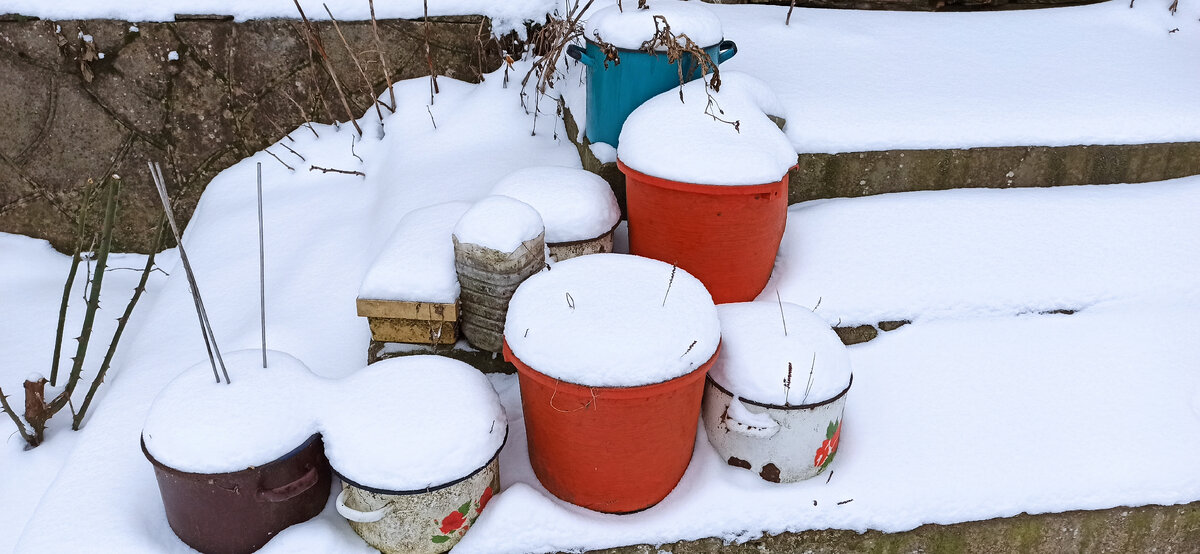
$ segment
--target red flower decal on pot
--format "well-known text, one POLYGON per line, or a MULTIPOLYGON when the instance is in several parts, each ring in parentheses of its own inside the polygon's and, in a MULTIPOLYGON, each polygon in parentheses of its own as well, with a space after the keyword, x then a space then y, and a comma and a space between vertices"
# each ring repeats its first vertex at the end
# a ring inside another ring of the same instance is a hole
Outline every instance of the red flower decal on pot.
POLYGON ((493 491, 491 487, 487 487, 481 497, 478 503, 477 511, 482 511, 486 506, 492 497, 493 495, 493 491))
POLYGON ((442 533, 447 534, 460 528, 465 522, 465 517, 459 511, 454 511, 444 518, 441 525, 440 530, 442 533))
POLYGON ((814 459, 814 466, 823 468, 831 462, 837 450, 840 439, 841 424, 839 420, 830 423, 827 429, 826 438, 816 452, 814 459))

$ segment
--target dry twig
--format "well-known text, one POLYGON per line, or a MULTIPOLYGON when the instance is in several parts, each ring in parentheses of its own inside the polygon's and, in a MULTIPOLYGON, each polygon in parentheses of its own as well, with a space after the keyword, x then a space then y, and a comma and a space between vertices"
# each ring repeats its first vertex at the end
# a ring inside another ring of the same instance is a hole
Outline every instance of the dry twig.
POLYGON ((360 136, 362 135, 362 129, 358 124, 337 76, 331 63, 320 36, 315 27, 307 18, 298 0, 293 0, 301 16, 304 27, 311 46, 315 47, 317 52, 323 60, 324 65, 332 80, 339 95, 344 108, 350 121, 360 136))
POLYGON ((366 177, 365 173, 359 171, 345 170, 333 168, 328 168, 312 165, 310 165, 310 171, 320 171, 323 173, 335 173, 360 176, 362 177, 366 177))

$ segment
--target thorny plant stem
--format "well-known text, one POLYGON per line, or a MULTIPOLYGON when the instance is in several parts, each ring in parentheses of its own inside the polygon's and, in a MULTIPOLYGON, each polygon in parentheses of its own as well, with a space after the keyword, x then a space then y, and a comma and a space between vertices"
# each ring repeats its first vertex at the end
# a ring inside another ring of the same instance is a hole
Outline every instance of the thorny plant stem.
POLYGON ((114 333, 101 365, 78 411, 73 418, 72 429, 78 431, 81 427, 86 414, 100 385, 104 380, 109 369, 121 337, 131 315, 146 286, 149 276, 153 270, 156 253, 162 250, 165 244, 167 233, 167 224, 165 215, 160 218, 158 226, 158 232, 155 244, 147 258, 140 280, 123 314, 118 320, 118 325, 114 333))
POLYGON ((329 168, 322 167, 320 166, 310 165, 310 171, 320 171, 323 173, 335 173, 351 175, 355 175, 363 177, 366 177, 365 173, 359 171, 341 170, 343 169, 329 168))
POLYGON ((298 109, 305 120, 305 126, 309 128, 316 138, 320 138, 312 124, 313 118, 295 99, 284 90, 280 92, 298 109))
POLYGON ((270 155, 291 171, 295 171, 295 169, 291 166, 285 162, 275 154, 268 149, 263 150, 270 155))
POLYGON ((18 430, 20 434, 29 446, 36 446, 41 441, 36 441, 20 418, 11 407, 2 389, 0 389, 0 406, 9 416, 18 430))
POLYGON ((77 216, 76 243, 68 276, 66 280, 60 305, 59 315, 51 367, 50 378, 50 386, 56 386, 58 370, 60 362, 62 345, 70 294, 81 259, 81 253, 86 235, 86 219, 90 206, 92 191, 85 191, 82 205, 77 216))
POLYGON ((108 187, 105 200, 105 213, 102 231, 102 237, 96 257, 96 268, 89 291, 89 296, 71 372, 64 390, 49 404, 48 411, 51 416, 66 405, 77 385, 82 373, 83 365, 92 333, 96 312, 99 306, 100 296, 109 253, 117 203, 117 195, 121 181, 112 178, 108 187))
POLYGON ((432 56, 430 42, 430 35, 431 29, 430 22, 428 18, 428 0, 424 0, 424 32, 425 30, 424 42, 426 58, 430 75, 430 104, 434 104, 434 95, 440 92, 437 84, 436 73, 432 56))

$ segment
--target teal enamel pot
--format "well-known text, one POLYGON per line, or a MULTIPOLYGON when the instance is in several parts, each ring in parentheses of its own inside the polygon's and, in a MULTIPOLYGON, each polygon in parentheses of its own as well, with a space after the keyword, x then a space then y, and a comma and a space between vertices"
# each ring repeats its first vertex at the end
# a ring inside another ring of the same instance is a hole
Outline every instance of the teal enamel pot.
MULTIPOLYGON (((616 147, 623 123, 634 110, 650 98, 680 85, 680 71, 677 65, 668 61, 665 53, 649 54, 640 50, 618 49, 619 63, 605 60, 605 55, 595 43, 588 39, 585 49, 575 45, 568 46, 567 54, 587 66, 587 102, 586 135, 590 142, 604 142, 616 147)), ((718 64, 732 58, 737 52, 736 44, 730 40, 725 40, 705 48, 705 52, 718 64)), ((690 81, 702 75, 700 65, 691 54, 685 53, 679 61, 683 66, 685 80, 690 81)))

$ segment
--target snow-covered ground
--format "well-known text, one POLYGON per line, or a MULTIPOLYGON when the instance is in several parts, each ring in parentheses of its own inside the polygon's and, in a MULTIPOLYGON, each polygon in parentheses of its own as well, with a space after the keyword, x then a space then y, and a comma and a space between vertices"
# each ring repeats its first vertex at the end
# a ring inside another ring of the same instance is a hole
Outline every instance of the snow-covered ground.
MULTIPOLYGON (((792 206, 776 272, 764 295, 811 307, 830 324, 912 319, 913 323, 850 350, 855 376, 832 478, 778 486, 722 462, 699 430, 692 465, 675 491, 656 507, 630 516, 603 515, 565 504, 544 491, 529 467, 516 378, 494 375, 511 427, 501 458, 502 489, 455 551, 530 552, 592 548, 716 536, 731 540, 812 528, 905 530, 927 522, 946 523, 1029 513, 1200 501, 1200 375, 1194 369, 1200 353, 1193 329, 1200 307, 1194 276, 1200 274, 1200 176, 1158 183, 1033 189, 922 192, 813 202, 792 206), (1054 309, 1080 310, 1072 315, 1038 315, 1054 309)), ((364 275, 403 214, 438 202, 482 199, 510 171, 533 165, 580 166, 576 151, 552 117, 533 119, 519 107, 517 80, 506 88, 499 72, 478 86, 441 78, 442 93, 427 113, 427 83, 420 79, 398 84, 399 111, 384 122, 382 140, 372 113, 362 119, 367 135, 350 151, 353 129, 316 125, 321 137, 294 132, 295 148, 313 165, 363 171, 367 177, 289 170, 262 152, 224 171, 207 187, 184 237, 221 349, 257 348, 259 339, 254 163, 263 163, 269 347, 291 353, 323 377, 344 377, 362 368, 369 332, 354 303, 364 275)), ((84 431, 73 434, 58 421, 45 445, 27 453, 14 435, 0 451, 0 551, 187 552, 168 528, 150 465, 141 455, 137 440, 153 398, 181 370, 206 359, 182 269, 170 251, 159 262, 170 275, 154 274, 84 431)), ((823 36, 815 26, 853 13, 798 10, 791 27, 809 30, 810 49, 779 53, 739 32, 761 15, 784 32, 781 9, 715 7, 742 51, 730 64, 765 80, 788 102, 783 73, 824 81, 849 68, 814 68, 786 58, 859 49, 858 66, 901 55, 879 36, 915 41, 958 32, 949 24, 921 29, 942 17, 995 17, 998 26, 1016 16, 1063 25, 1097 25, 1091 31, 1146 39, 1128 46, 1136 58, 1164 52, 1177 63, 1167 89, 1178 93, 1197 54, 1149 41, 1164 20, 1191 26, 1161 40, 1200 41, 1195 17, 1166 20, 1153 1, 1141 0, 1132 12, 1119 3, 1017 14, 862 14, 863 21, 823 36), (878 17, 912 30, 912 37, 876 21, 878 17)), ((68 259, 31 238, 0 234, 0 385, 12 395, 30 371, 48 372, 54 325, 68 259)), ((791 117, 791 132, 831 137, 848 128, 863 138, 901 130, 934 142, 946 138, 932 121, 882 110, 873 120, 853 119, 828 87, 807 87, 801 116, 791 117)), ((1192 108, 1155 132, 1195 133, 1195 99, 1189 95, 1157 96, 1151 83, 1128 83, 1139 112, 1116 111, 1106 103, 1078 122, 1109 126, 1094 132, 1118 142, 1133 125, 1124 115, 1192 108)), ((266 546, 266 552, 370 552, 331 505, 319 517, 282 532, 266 546)), ((107 278, 97 341, 108 335, 138 272, 114 270, 107 278)), ((939 116, 962 132, 986 133, 986 107, 939 116)), ((912 89, 932 109, 944 101, 938 81, 912 89)), ((1014 104, 1007 117, 1063 116, 1056 107, 1030 111, 1014 104)), ((1073 132, 1073 119, 1052 127, 1006 125, 1003 129, 1073 132)), ((1009 63, 1051 66, 1020 46, 1009 63)), ((862 94, 862 110, 874 110, 896 98, 862 94)), ((1119 65, 1134 82, 1155 64, 1119 65)), ((1045 76, 1069 91, 1079 84, 1047 69, 1045 76)), ((119 256, 113 266, 140 267, 145 257, 119 256)), ((926 49, 925 55, 953 60, 957 53, 926 49)), ((907 146, 903 134, 892 134, 887 147, 907 146)))

